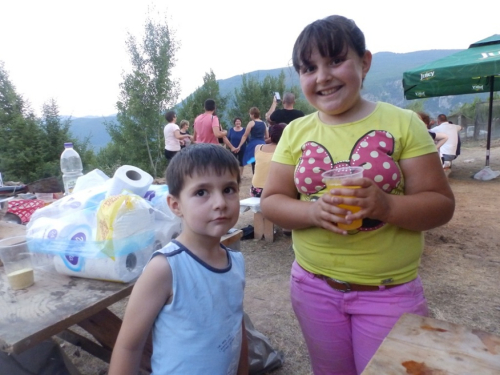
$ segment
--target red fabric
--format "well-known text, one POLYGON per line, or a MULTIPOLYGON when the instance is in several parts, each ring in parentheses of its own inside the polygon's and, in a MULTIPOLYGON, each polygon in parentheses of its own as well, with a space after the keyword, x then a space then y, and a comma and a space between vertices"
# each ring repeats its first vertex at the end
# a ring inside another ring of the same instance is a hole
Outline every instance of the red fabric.
POLYGON ((35 199, 29 200, 13 200, 9 201, 8 206, 7 212, 9 212, 19 216, 23 224, 29 222, 32 215, 36 210, 45 206, 45 202, 43 200, 35 199))

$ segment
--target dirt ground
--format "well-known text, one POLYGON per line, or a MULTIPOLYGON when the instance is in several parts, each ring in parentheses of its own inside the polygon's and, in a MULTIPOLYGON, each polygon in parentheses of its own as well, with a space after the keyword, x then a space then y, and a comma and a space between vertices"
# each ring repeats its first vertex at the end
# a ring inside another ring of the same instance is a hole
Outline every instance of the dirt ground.
MULTIPOLYGON (((485 165, 486 150, 485 141, 463 144, 461 156, 454 162, 449 179, 456 201, 456 210, 453 218, 448 224, 427 232, 420 270, 432 317, 500 335, 500 295, 497 290, 500 277, 500 226, 498 221, 500 210, 500 177, 490 181, 478 181, 471 177, 485 165)), ((245 298, 245 309, 257 329, 268 337, 275 348, 284 352, 285 358, 284 366, 272 374, 279 375, 311 375, 307 351, 300 330, 291 308, 288 289, 289 271, 294 258, 290 238, 283 236, 279 227, 273 243, 256 240, 241 241, 241 249, 246 259, 247 279, 245 298)), ((84 375, 106 374, 107 364, 94 358, 78 348, 64 343, 64 350, 84 375)), ((492 142, 490 164, 493 171, 500 171, 500 140, 492 142)), ((251 180, 251 170, 246 166, 242 184, 241 199, 246 198, 251 180)), ((236 227, 240 228, 252 223, 253 215, 250 211, 241 215, 236 227)), ((111 306, 114 312, 122 316, 126 300, 111 306)))

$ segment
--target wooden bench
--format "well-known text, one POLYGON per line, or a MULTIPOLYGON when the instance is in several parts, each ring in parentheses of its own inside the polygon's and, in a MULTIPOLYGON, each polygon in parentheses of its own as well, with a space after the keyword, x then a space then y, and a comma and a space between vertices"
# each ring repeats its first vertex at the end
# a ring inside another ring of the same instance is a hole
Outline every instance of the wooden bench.
POLYGON ((260 198, 251 197, 240 201, 240 214, 249 210, 252 210, 254 213, 254 238, 259 240, 263 238, 268 242, 274 242, 274 224, 269 220, 265 218, 261 212, 260 205, 260 198))
POLYGON ((397 374, 470 374, 493 375, 500 374, 500 337, 480 330, 436 319, 409 314, 403 314, 383 342, 361 375, 397 374))

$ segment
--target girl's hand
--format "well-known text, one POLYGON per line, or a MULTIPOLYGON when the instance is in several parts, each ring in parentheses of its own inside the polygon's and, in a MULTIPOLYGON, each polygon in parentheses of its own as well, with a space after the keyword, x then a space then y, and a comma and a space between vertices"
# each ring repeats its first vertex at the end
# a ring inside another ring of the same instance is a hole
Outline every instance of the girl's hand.
POLYGON ((339 228, 337 225, 339 222, 347 224, 352 222, 346 220, 345 218, 338 215, 346 215, 348 211, 336 205, 338 198, 326 191, 319 199, 309 206, 309 216, 313 225, 313 226, 320 227, 335 233, 347 235, 347 231, 339 228))
POLYGON ((346 188, 341 188, 331 189, 329 193, 323 195, 330 195, 332 200, 332 204, 337 205, 342 204, 361 207, 360 212, 347 214, 345 220, 350 224, 353 220, 367 218, 375 219, 386 222, 390 212, 389 195, 379 188, 371 179, 362 178, 360 179, 347 179, 344 184, 346 188), (347 188, 349 185, 358 187, 360 188, 347 188))

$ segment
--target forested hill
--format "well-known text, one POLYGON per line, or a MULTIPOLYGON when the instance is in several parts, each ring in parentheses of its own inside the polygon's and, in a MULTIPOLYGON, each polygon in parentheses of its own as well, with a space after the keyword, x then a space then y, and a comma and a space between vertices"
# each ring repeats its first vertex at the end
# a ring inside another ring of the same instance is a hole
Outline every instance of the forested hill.
MULTIPOLYGON (((402 84, 402 78, 403 72, 459 51, 460 50, 428 50, 401 54, 389 52, 382 52, 374 54, 371 69, 364 82, 363 96, 373 101, 385 101, 404 108, 410 102, 404 100, 402 84)), ((115 120, 115 115, 106 117, 94 117, 72 118, 71 131, 79 139, 90 136, 90 142, 97 151, 109 142, 110 138, 104 126, 105 121, 115 120)), ((472 102, 476 95, 463 95, 428 99, 425 103, 425 109, 433 115, 443 112, 448 113, 453 109, 467 102, 472 102)), ((283 69, 287 78, 287 86, 298 85, 298 76, 292 67, 287 67, 268 70, 261 70, 247 73, 248 76, 256 77, 262 81, 266 75, 278 76, 283 69)), ((241 85, 243 75, 239 75, 226 79, 218 80, 221 94, 226 95, 233 94, 235 89, 241 85)))

